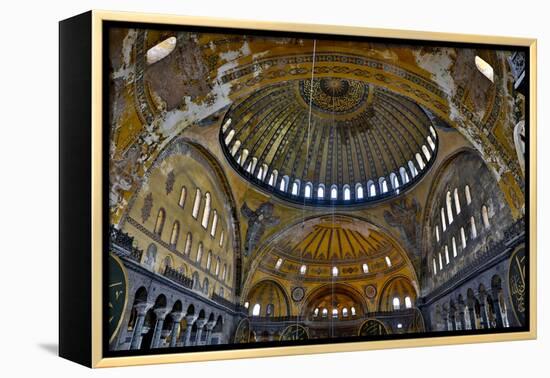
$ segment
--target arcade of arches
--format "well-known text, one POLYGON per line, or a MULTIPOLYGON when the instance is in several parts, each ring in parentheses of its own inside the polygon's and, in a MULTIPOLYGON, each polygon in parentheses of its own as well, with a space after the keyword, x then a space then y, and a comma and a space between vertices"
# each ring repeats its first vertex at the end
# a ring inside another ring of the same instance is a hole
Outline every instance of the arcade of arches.
POLYGON ((127 280, 127 300, 110 343, 111 350, 138 350, 205 345, 433 332, 448 332, 525 326, 525 287, 521 282, 525 260, 525 111, 524 54, 519 51, 500 51, 470 48, 405 45, 337 40, 119 28, 110 32, 111 97, 110 112, 110 252, 122 264, 127 280))

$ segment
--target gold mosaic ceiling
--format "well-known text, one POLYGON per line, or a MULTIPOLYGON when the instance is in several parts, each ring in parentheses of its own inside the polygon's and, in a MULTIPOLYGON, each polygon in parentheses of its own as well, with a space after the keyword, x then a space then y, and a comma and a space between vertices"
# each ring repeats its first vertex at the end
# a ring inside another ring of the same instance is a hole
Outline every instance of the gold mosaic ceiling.
POLYGON ((389 197, 414 184, 429 167, 437 151, 437 135, 427 114, 412 101, 385 88, 354 79, 333 76, 308 79, 289 80, 261 87, 234 104, 227 113, 221 130, 220 139, 228 160, 239 173, 262 188, 288 200, 317 205, 330 205, 374 201, 389 197))

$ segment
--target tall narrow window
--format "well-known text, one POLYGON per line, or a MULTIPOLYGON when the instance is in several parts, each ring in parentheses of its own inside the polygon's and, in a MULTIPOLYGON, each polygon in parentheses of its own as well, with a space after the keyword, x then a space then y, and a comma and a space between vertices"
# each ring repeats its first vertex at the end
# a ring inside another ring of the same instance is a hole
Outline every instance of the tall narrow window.
MULTIPOLYGON (((241 145, 241 143, 238 139, 234 144, 230 152, 232 156, 235 156, 237 153, 241 145)), ((240 155, 238 158, 240 162, 240 155)))
POLYGON ((219 243, 219 247, 222 247, 223 246, 224 238, 225 234, 224 236, 224 230, 222 229, 221 231, 219 243))
POLYGON ((203 250, 203 246, 201 242, 199 242, 197 252, 196 258, 196 262, 200 264, 202 259, 203 250))
POLYGON ((205 204, 203 212, 202 221, 201 223, 203 228, 207 229, 209 221, 211 208, 211 197, 210 193, 207 192, 205 196, 205 204))
POLYGON ((225 144, 228 145, 229 145, 229 144, 233 138, 235 134, 235 130, 230 130, 230 131, 227 135, 225 139, 225 144))
POLYGON ((434 275, 438 274, 437 273, 437 266, 435 258, 432 259, 433 265, 433 267, 434 275))
POLYGON ((348 315, 348 310, 345 306, 342 310, 342 316, 347 318, 349 314, 348 315))
POLYGON ((240 157, 240 162, 241 166, 245 167, 244 166, 247 160, 249 152, 248 149, 243 149, 243 150, 240 157))
POLYGON ((212 258, 212 251, 209 251, 207 255, 207 259, 206 268, 208 270, 210 270, 211 266, 212 258))
POLYGON ((312 184, 308 182, 305 187, 304 190, 304 194, 305 198, 311 198, 312 190, 312 184))
POLYGON ((292 185, 292 187, 291 194, 295 196, 297 196, 299 191, 299 186, 298 181, 294 181, 292 185))
POLYGON ((258 168, 257 178, 260 180, 262 180, 263 174, 263 168, 261 165, 259 169, 258 168))
POLYGON ((280 188, 279 186, 280 191, 286 192, 288 189, 289 177, 286 175, 281 179, 280 184, 280 188))
POLYGON ((170 245, 174 247, 176 247, 179 235, 179 233, 180 225, 178 221, 175 221, 173 225, 170 241, 170 245))
POLYGON ((445 244, 444 250, 445 254, 445 258, 446 264, 449 264, 450 262, 448 246, 446 245, 445 244))
POLYGON ((365 262, 362 266, 363 271, 365 274, 369 273, 369 268, 367 264, 365 262))
POLYGON ((218 220, 218 215, 216 210, 214 210, 213 213, 213 219, 211 228, 211 232, 210 233, 212 237, 215 237, 218 220))
POLYGON ((423 170, 425 166, 424 162, 420 153, 416 153, 415 157, 416 157, 417 162, 420 169, 421 170, 423 170))
POLYGON ((388 268, 392 266, 391 260, 390 260, 389 256, 386 256, 385 259, 386 264, 388 268))
POLYGON ((446 194, 446 206, 447 210, 448 224, 451 225, 454 219, 453 216, 452 207, 452 203, 451 194, 449 190, 446 194))
POLYGON ((390 175, 390 179, 393 189, 398 189, 399 187, 399 182, 398 178, 396 174, 392 172, 390 175))
POLYGON ((333 200, 336 200, 337 198, 337 188, 334 184, 331 188, 330 194, 330 198, 333 200))
POLYGON ((333 277, 337 277, 338 275, 338 268, 335 266, 333 266, 332 269, 332 275, 333 277))
POLYGON ((283 261, 281 258, 279 258, 276 263, 275 265, 275 269, 278 270, 281 268, 283 261))
POLYGON ((462 248, 465 249, 467 245, 466 240, 465 231, 463 227, 462 226, 460 230, 461 236, 462 248))
POLYGON ((477 236, 477 231, 474 217, 473 216, 470 218, 471 230, 471 235, 472 239, 475 239, 477 236))
POLYGON ((181 208, 184 208, 186 197, 186 187, 184 186, 183 185, 180 192, 180 196, 179 201, 178 203, 181 208))
POLYGON ((200 207, 201 197, 201 190, 198 188, 197 187, 194 202, 192 214, 193 218, 197 219, 200 207))
POLYGON ((227 266, 225 263, 222 270, 222 280, 224 280, 225 282, 227 271, 227 266))
POLYGON ((376 189, 375 184, 371 181, 370 180, 367 184, 368 191, 369 195, 369 197, 375 197, 376 195, 376 189))
POLYGON ((363 199, 364 197, 364 193, 363 188, 361 184, 357 184, 356 187, 356 198, 359 199, 363 199))
POLYGON ((398 310, 400 310, 400 299, 398 297, 394 297, 392 303, 393 301, 393 309, 397 311, 398 310))
POLYGON ((483 205, 481 211, 482 209, 482 218, 484 226, 487 230, 490 226, 489 219, 488 209, 486 205, 483 205))
POLYGON ((257 303, 253 306, 252 315, 252 316, 256 316, 256 317, 260 315, 261 307, 261 305, 257 303))
POLYGON ((385 178, 383 177, 382 176, 379 180, 380 192, 383 194, 388 192, 388 186, 385 178))
POLYGON ((418 174, 418 172, 415 165, 414 165, 413 161, 409 160, 408 163, 408 164, 412 177, 416 177, 418 174))
POLYGON ((470 188, 467 184, 465 187, 465 191, 466 203, 467 205, 471 205, 470 204, 472 200, 471 197, 470 188))
POLYGON ((319 199, 323 199, 324 197, 324 186, 321 184, 320 184, 317 191, 317 198, 319 199))
POLYGON ((410 179, 406 169, 405 167, 400 167, 399 171, 400 171, 401 178, 403 183, 405 184, 409 183, 410 179))
POLYGON ((457 257, 457 249, 455 237, 452 237, 452 243, 453 253, 453 257, 457 257))
POLYGON ((191 251, 192 243, 192 237, 191 233, 188 233, 186 238, 186 242, 184 251, 185 255, 189 255, 190 251, 191 251))
POLYGON ((429 162, 431 158, 431 155, 426 145, 423 145, 422 148, 422 150, 426 159, 427 162, 429 162))
POLYGON ((165 210, 162 208, 160 209, 159 209, 156 222, 154 231, 155 233, 156 234, 160 236, 162 233, 166 216, 165 210))
POLYGON ((443 232, 446 231, 446 224, 445 213, 444 208, 441 208, 441 216, 442 228, 443 232))
POLYGON ((307 267, 306 265, 302 265, 300 268, 300 273, 301 275, 305 275, 306 271, 307 271, 307 267))
POLYGON ((328 309, 324 308, 322 310, 322 317, 325 318, 328 316, 328 309))
POLYGON ((334 318, 338 318, 338 310, 337 308, 333 308, 332 313, 332 317, 334 318))
POLYGON ((428 144, 429 144, 431 149, 433 150, 431 151, 434 151, 436 146, 435 145, 435 144, 432 138, 430 137, 432 136, 428 136, 427 138, 428 144))
POLYGON ((351 192, 349 186, 345 186, 344 189, 343 194, 344 192, 344 199, 345 201, 349 201, 351 198, 351 192))
POLYGON ((268 185, 273 186, 275 186, 276 180, 277 180, 278 172, 277 170, 273 170, 271 174, 268 183, 268 185))
POLYGON ((354 306, 352 306, 351 309, 351 315, 354 316, 356 315, 356 310, 354 306))
POLYGON ((430 126, 430 131, 432 135, 435 138, 433 139, 437 138, 437 135, 434 127, 432 126, 430 126))
POLYGON ((439 242, 440 240, 439 227, 440 226, 436 225, 435 230, 436 241, 439 242))
POLYGON ((460 199, 459 198, 458 190, 456 187, 454 190, 454 197, 455 207, 456 213, 457 215, 461 213, 460 199))
POLYGON ((221 261, 219 257, 218 256, 216 260, 215 275, 218 276, 219 276, 221 261))
POLYGON ((412 302, 410 297, 408 296, 406 296, 405 299, 405 308, 408 309, 412 308, 412 302))
POLYGON ((222 128, 222 132, 224 132, 225 133, 231 124, 232 121, 231 118, 228 118, 224 124, 223 124, 222 128))
POLYGON ((440 251, 438 255, 439 265, 439 270, 441 271, 443 268, 442 255, 440 251))

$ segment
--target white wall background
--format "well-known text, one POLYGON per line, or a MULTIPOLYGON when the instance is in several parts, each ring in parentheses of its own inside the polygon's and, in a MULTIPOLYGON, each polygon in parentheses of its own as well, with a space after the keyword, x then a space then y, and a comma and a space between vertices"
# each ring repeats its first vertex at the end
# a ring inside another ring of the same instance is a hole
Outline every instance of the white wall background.
POLYGON ((25 376, 112 377, 127 374, 136 377, 245 377, 253 375, 265 377, 341 377, 359 374, 365 376, 406 374, 411 377, 494 377, 541 376, 548 373, 550 350, 548 315, 545 306, 549 283, 547 250, 549 233, 548 175, 544 167, 550 158, 547 147, 549 140, 548 122, 550 47, 549 11, 544 1, 496 1, 466 0, 444 1, 398 0, 384 1, 352 0, 314 1, 284 0, 246 2, 242 0, 177 0, 114 0, 94 1, 74 0, 65 2, 6 0, 1 3, 0 40, 0 93, 1 97, 0 138, 1 190, 0 223, 1 236, 0 259, 0 375, 7 377, 25 376), (539 39, 539 99, 539 167, 539 292, 539 339, 534 341, 407 349, 170 365, 92 371, 56 357, 57 339, 58 153, 58 21, 91 8, 294 22, 318 23, 465 33, 535 37, 539 39))

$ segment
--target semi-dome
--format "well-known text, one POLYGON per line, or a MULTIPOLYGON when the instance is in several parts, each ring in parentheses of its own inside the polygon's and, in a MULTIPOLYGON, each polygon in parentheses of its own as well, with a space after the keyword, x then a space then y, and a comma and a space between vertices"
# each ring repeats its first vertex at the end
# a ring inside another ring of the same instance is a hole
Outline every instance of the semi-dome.
POLYGON ((226 114, 220 133, 221 144, 230 163, 238 172, 256 185, 281 198, 302 204, 319 205, 342 205, 378 201, 398 194, 418 181, 434 160, 437 149, 437 134, 427 114, 414 102, 385 88, 357 80, 339 77, 320 77, 315 79, 292 80, 265 86, 237 101, 226 114))

